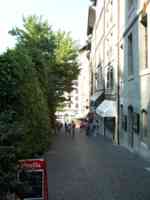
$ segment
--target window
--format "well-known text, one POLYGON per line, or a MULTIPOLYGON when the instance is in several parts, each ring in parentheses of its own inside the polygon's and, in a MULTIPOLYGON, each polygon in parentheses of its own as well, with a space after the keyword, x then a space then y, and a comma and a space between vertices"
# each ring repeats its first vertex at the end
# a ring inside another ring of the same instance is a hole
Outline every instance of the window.
POLYGON ((107 89, 112 89, 113 87, 114 81, 113 72, 113 68, 111 67, 112 68, 108 68, 107 75, 107 89))
POLYGON ((142 18, 141 23, 140 29, 141 33, 141 40, 140 38, 141 43, 142 44, 140 44, 142 48, 141 49, 141 53, 140 51, 141 57, 140 55, 141 61, 141 67, 142 69, 146 69, 148 66, 148 35, 147 20, 147 15, 146 15, 142 18))
POLYGON ((124 130, 127 131, 127 117, 128 116, 124 115, 124 120, 123 118, 124 122, 124 130))
POLYGON ((147 137, 148 135, 148 115, 147 111, 143 110, 142 111, 142 137, 143 139, 147 137))
POLYGON ((19 178, 20 180, 25 187, 25 189, 22 193, 22 197, 26 199, 26 198, 28 199, 32 198, 39 199, 43 199, 42 196, 43 198, 42 185, 42 180, 43 176, 42 171, 22 171, 21 173, 20 171, 19 178))
POLYGON ((136 134, 139 134, 140 122, 140 115, 139 114, 135 112, 133 118, 134 116, 133 123, 133 129, 136 134))
POLYGON ((107 7, 106 12, 106 28, 110 27, 109 26, 109 7, 107 7))
POLYGON ((102 64, 99 68, 99 87, 100 89, 104 89, 104 78, 103 73, 102 64))
POLYGON ((110 5, 111 5, 110 8, 110 22, 112 22, 113 18, 113 2, 111 0, 110 5))
POLYGON ((110 88, 113 88, 113 69, 111 69, 110 72, 110 88))
POLYGON ((128 37, 128 74, 129 76, 133 75, 133 40, 132 35, 131 33, 128 37))
POLYGON ((123 113, 123 105, 120 105, 120 118, 121 124, 121 128, 124 128, 124 123, 123 116, 124 118, 123 113))
POLYGON ((78 88, 74 88, 75 93, 78 94, 78 88))
POLYGON ((74 86, 78 87, 78 81, 75 81, 73 82, 74 86))
POLYGON ((128 10, 130 10, 133 5, 133 0, 128 0, 128 10))
POLYGON ((78 108, 79 106, 80 105, 76 104, 75 107, 78 108))
POLYGON ((107 90, 109 87, 109 71, 107 71, 107 90))

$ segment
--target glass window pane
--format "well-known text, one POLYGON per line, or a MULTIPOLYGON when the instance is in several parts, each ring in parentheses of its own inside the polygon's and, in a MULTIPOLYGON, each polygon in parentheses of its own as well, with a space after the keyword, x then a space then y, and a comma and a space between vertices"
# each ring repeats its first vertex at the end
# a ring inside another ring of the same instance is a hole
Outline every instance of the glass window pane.
POLYGON ((25 186, 24 189, 22 196, 24 198, 42 198, 42 172, 40 171, 32 171, 30 172, 24 171, 19 174, 19 178, 20 180, 23 184, 25 186))

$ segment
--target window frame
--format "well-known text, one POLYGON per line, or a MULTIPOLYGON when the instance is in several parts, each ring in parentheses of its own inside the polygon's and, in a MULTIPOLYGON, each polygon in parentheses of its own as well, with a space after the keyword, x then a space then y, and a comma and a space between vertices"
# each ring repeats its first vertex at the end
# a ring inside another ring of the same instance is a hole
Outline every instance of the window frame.
POLYGON ((142 139, 143 141, 148 138, 148 113, 144 108, 141 112, 141 116, 142 114, 141 119, 141 123, 142 127, 141 125, 142 131, 141 130, 142 133, 142 139), (145 131, 146 129, 146 133, 145 135, 145 131), (147 128, 144 127, 145 125, 146 127, 147 128))
POLYGON ((109 66, 107 70, 107 80, 106 89, 108 90, 112 90, 114 87, 114 71, 112 66, 109 66))
POLYGON ((128 38, 128 44, 127 42, 128 46, 127 56, 128 62, 128 76, 131 77, 134 75, 134 59, 133 44, 133 33, 132 32, 128 35, 127 40, 128 38))
POLYGON ((129 13, 132 8, 134 4, 134 0, 128 0, 128 11, 129 13))
MULTIPOLYGON (((142 19, 140 20, 141 32, 141 37, 144 37, 144 45, 145 43, 144 48, 144 64, 142 63, 140 63, 142 72, 143 70, 147 70, 149 68, 148 63, 148 49, 149 51, 148 46, 148 36, 149 38, 148 31, 148 14, 144 14, 146 15, 142 16, 142 19), (143 30, 141 30, 142 28, 143 29, 145 30, 143 31, 143 30), (143 33, 143 32, 144 32, 144 36, 143 33)), ((143 39, 142 42, 143 44, 143 39)))

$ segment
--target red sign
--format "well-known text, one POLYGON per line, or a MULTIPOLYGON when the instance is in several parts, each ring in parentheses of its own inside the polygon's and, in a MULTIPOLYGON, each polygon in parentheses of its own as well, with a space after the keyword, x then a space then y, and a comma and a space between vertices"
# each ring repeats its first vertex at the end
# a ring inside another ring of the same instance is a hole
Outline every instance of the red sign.
POLYGON ((44 169, 45 167, 45 161, 42 159, 29 159, 25 160, 21 160, 19 161, 20 165, 20 168, 25 169, 29 169, 27 170, 32 169, 36 169, 34 170, 39 169, 44 169))
POLYGON ((30 190, 28 190, 28 189, 21 194, 20 194, 23 198, 28 199, 36 199, 40 198, 42 200, 48 200, 48 191, 47 174, 46 161, 43 159, 28 159, 24 160, 20 160, 19 162, 19 166, 18 177, 20 181, 24 184, 24 183, 28 183, 28 185, 30 188, 30 190))

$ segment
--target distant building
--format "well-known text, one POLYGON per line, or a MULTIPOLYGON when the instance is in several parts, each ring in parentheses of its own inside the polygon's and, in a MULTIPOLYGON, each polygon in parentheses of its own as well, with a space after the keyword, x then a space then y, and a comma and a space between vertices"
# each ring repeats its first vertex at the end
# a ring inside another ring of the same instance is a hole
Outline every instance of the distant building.
POLYGON ((90 97, 90 74, 89 61, 87 57, 87 52, 88 54, 87 47, 88 46, 84 46, 84 47, 80 49, 79 56, 80 69, 80 73, 78 79, 78 89, 79 93, 78 98, 78 106, 79 104, 78 111, 78 117, 85 118, 89 111, 90 97))
POLYGON ((63 112, 57 112, 57 113, 63 121, 71 121, 72 119, 83 118, 87 115, 89 111, 89 107, 90 89, 90 75, 89 62, 87 56, 87 46, 83 46, 79 51, 79 59, 78 57, 80 72, 78 78, 78 79, 73 81, 73 88, 74 88, 71 93, 65 93, 65 97, 69 100, 67 102, 66 100, 66 105, 63 110, 63 112))
POLYGON ((73 119, 75 119, 78 114, 79 106, 79 96, 78 98, 79 94, 78 85, 79 85, 78 80, 74 80, 73 82, 73 86, 74 88, 71 93, 65 93, 64 95, 66 99, 67 99, 65 103, 65 107, 63 108, 63 112, 60 114, 64 117, 63 118, 64 123, 65 121, 69 121, 69 122, 73 119))

